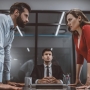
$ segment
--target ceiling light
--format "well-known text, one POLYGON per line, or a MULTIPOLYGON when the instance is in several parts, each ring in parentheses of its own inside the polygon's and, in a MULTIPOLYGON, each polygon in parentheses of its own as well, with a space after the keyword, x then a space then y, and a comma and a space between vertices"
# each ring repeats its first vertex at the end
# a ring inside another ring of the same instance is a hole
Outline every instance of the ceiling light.
POLYGON ((51 48, 51 52, 53 49, 54 48, 51 48))
POLYGON ((27 51, 30 52, 30 50, 31 49, 27 48, 27 51))
POLYGON ((21 31, 17 25, 16 27, 21 36, 23 36, 23 35, 21 31))
POLYGON ((65 12, 63 12, 59 21, 59 24, 56 31, 55 36, 57 36, 61 25, 65 12))

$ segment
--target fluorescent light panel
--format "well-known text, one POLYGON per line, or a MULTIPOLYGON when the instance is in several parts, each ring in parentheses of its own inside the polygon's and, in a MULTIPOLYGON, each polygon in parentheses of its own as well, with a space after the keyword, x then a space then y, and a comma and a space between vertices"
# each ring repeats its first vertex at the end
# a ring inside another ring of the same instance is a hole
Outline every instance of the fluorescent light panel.
POLYGON ((53 49, 54 48, 51 48, 51 52, 53 49))
POLYGON ((30 50, 31 49, 27 48, 27 51, 30 52, 30 50))
POLYGON ((23 35, 21 31, 17 25, 16 27, 20 35, 23 37, 23 35))
POLYGON ((65 12, 63 12, 59 21, 59 24, 56 31, 55 35, 56 37, 58 33, 62 22, 65 12))

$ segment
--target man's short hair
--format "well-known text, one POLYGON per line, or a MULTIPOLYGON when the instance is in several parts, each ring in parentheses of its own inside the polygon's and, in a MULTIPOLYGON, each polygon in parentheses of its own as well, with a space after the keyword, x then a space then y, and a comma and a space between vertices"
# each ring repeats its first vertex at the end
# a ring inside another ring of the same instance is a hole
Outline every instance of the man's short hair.
POLYGON ((25 7, 29 12, 30 14, 31 10, 31 9, 29 5, 23 2, 17 2, 13 4, 10 8, 10 14, 13 14, 16 9, 18 9, 20 13, 24 12, 25 7))
POLYGON ((53 54, 53 53, 51 49, 47 48, 45 48, 42 52, 42 57, 46 51, 48 51, 52 52, 52 56, 53 54))

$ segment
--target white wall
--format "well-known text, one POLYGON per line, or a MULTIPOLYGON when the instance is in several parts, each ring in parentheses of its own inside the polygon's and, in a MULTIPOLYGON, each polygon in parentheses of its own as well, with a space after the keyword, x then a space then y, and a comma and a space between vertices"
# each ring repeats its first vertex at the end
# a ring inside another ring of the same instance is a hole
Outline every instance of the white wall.
POLYGON ((0 0, 0 9, 9 9, 12 4, 16 2, 24 2, 28 3, 31 7, 32 10, 68 10, 74 8, 78 8, 82 10, 90 10, 90 0, 0 0))

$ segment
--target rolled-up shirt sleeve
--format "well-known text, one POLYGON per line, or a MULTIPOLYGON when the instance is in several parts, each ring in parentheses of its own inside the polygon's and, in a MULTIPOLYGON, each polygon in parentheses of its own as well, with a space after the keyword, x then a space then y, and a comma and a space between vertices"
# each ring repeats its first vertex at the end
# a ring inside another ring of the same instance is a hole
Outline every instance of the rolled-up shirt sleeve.
POLYGON ((10 80, 10 75, 11 63, 11 58, 10 54, 11 44, 7 45, 4 49, 5 53, 5 57, 4 60, 5 58, 4 63, 4 79, 6 80, 10 80))

